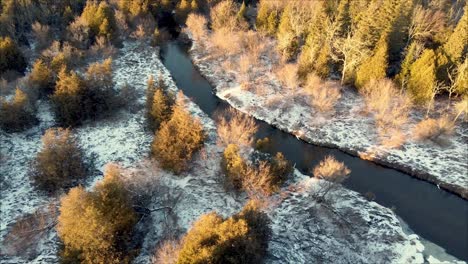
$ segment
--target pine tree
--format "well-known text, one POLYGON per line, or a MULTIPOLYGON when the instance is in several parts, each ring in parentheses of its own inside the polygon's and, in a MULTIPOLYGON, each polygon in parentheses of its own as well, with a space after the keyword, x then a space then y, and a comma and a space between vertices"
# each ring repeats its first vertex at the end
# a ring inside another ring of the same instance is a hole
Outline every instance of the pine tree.
POLYGON ((468 53, 468 4, 466 4, 464 9, 464 13, 462 17, 459 21, 453 32, 447 41, 443 46, 443 48, 449 57, 452 62, 457 65, 462 63, 464 58, 466 58, 468 53))
POLYGON ((0 37, 0 74, 2 74, 8 70, 14 70, 23 73, 27 67, 27 63, 23 55, 18 47, 14 41, 9 37, 0 37))
POLYGON ((66 69, 62 69, 59 74, 54 93, 51 97, 54 106, 55 116, 60 123, 66 126, 73 126, 81 123, 85 116, 82 110, 83 93, 85 93, 84 80, 79 75, 74 72, 67 72, 66 69))
POLYGON ((280 15, 279 10, 271 6, 268 0, 262 0, 258 5, 258 12, 256 20, 256 27, 258 31, 261 31, 273 36, 274 34, 275 36, 279 23, 280 15))
POLYGON ((8 132, 17 132, 25 129, 29 127, 34 124, 37 120, 35 117, 32 106, 27 94, 21 90, 22 89, 17 88, 14 95, 13 100, 9 102, 0 97, 0 127, 4 130, 8 132))
POLYGON ((282 56, 284 60, 289 60, 295 57, 299 50, 299 45, 298 38, 292 28, 290 21, 292 16, 294 16, 291 5, 287 5, 283 12, 281 16, 280 23, 279 23, 277 35, 278 43, 277 47, 282 56))
POLYGON ((420 103, 424 103, 431 99, 433 91, 437 82, 436 75, 437 68, 436 67, 436 56, 435 52, 431 49, 426 49, 422 54, 420 58, 418 59, 411 65, 410 70, 407 87, 413 98, 415 102, 420 103))
POLYGON ((47 130, 42 138, 43 147, 37 154, 32 167, 32 176, 34 181, 41 189, 52 193, 57 191, 62 188, 66 188, 75 185, 86 176, 86 167, 83 160, 83 151, 79 146, 77 141, 70 130, 60 128, 56 129, 52 128, 47 130))
POLYGON ((78 262, 85 263, 129 263, 131 259, 129 252, 130 248, 130 236, 137 219, 136 214, 131 205, 130 197, 121 179, 120 172, 115 167, 108 171, 107 169, 103 180, 96 185, 92 191, 87 191, 82 187, 76 187, 70 190, 68 194, 61 199, 60 214, 58 218, 58 224, 57 228, 58 234, 64 245, 64 252, 62 252, 62 261, 74 263, 78 262))
POLYGON ((356 71, 355 85, 357 88, 361 88, 368 83, 372 79, 378 80, 386 77, 386 72, 388 64, 388 40, 386 36, 382 36, 375 48, 374 54, 365 60, 363 62, 358 68, 357 73, 356 71))
POLYGON ((337 13, 335 21, 337 29, 336 32, 336 36, 341 37, 346 37, 349 32, 350 32, 351 28, 351 22, 352 24, 350 13, 350 0, 341 0, 339 4, 338 8, 336 12, 337 13))
POLYGON ((176 19, 179 24, 184 24, 189 13, 190 12, 191 4, 188 0, 181 0, 177 6, 175 11, 175 15, 176 19))
POLYGON ((30 72, 29 80, 34 87, 39 90, 41 94, 49 94, 53 91, 54 85, 54 78, 53 73, 45 63, 40 59, 38 59, 34 64, 31 73, 30 72))
POLYGON ((395 79, 402 88, 406 88, 406 87, 410 73, 410 68, 416 59, 418 59, 423 49, 423 47, 417 42, 412 42, 408 48, 407 49, 405 57, 402 63, 401 64, 400 71, 396 77, 395 78, 395 79))
POLYGON ((241 6, 237 14, 237 19, 241 21, 245 20, 246 18, 247 7, 246 6, 245 1, 243 1, 241 6))
POLYGON ((203 128, 199 120, 191 116, 189 112, 185 108, 185 104, 183 101, 183 94, 179 93, 177 99, 177 101, 172 110, 172 116, 170 120, 162 124, 160 129, 156 133, 152 145, 152 153, 163 168, 170 170, 177 174, 178 174, 187 169, 188 164, 192 157, 203 145, 205 138, 203 128))

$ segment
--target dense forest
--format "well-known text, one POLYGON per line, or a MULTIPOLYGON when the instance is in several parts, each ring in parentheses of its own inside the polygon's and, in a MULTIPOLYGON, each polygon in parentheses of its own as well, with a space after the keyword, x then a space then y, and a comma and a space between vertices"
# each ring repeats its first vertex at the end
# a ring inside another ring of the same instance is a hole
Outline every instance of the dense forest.
MULTIPOLYGON (((38 104, 45 101, 50 105, 56 125, 43 131, 42 145, 31 162, 28 174, 35 190, 48 197, 60 197, 57 205, 38 210, 13 224, 5 238, 18 254, 30 244, 18 238, 18 232, 56 229, 60 243, 60 261, 64 263, 131 263, 138 255, 143 240, 138 225, 153 210, 165 210, 167 206, 153 209, 146 194, 128 182, 124 169, 116 165, 107 166, 100 181, 89 187, 87 179, 96 169, 76 138, 75 129, 91 122, 97 125, 121 110, 136 108, 137 89, 128 84, 118 88, 114 78, 115 58, 126 41, 139 41, 156 48, 177 35, 215 56, 230 56, 221 63, 224 73, 234 72, 242 88, 260 96, 261 68, 274 73, 282 88, 291 93, 306 94, 312 108, 323 113, 332 113, 345 88, 364 100, 367 112, 372 113, 379 132, 402 146, 397 137, 414 109, 424 114, 411 131, 417 142, 436 141, 454 133, 455 127, 466 123, 468 107, 468 5, 465 0, 336 0, 324 1, 138 0, 0 0, 0 127, 7 135, 27 131, 39 123, 38 104)), ((200 215, 185 233, 172 234, 159 242, 152 258, 152 263, 264 263, 272 233, 271 221, 265 211, 267 197, 284 195, 281 190, 294 175, 294 167, 281 152, 268 152, 269 138, 253 140, 258 128, 252 118, 231 109, 220 114, 216 121, 216 148, 220 149, 219 173, 225 192, 249 198, 237 213, 226 215, 213 212, 200 215)), ((163 77, 150 75, 146 80, 144 109, 145 129, 153 138, 147 149, 149 157, 164 171, 182 177, 193 170, 193 159, 205 154, 210 134, 204 123, 190 111, 184 94, 170 89, 163 77)), ((351 172, 345 164, 330 155, 311 170, 312 176, 324 181, 312 196, 317 203, 330 208, 332 194, 351 172)))

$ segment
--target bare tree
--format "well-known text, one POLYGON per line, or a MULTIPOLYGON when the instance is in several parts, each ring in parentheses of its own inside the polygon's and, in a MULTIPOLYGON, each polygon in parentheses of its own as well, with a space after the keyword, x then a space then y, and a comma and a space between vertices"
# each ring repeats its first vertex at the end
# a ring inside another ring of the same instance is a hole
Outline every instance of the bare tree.
POLYGON ((217 130, 218 134, 218 144, 225 146, 231 144, 235 144, 243 146, 250 146, 253 142, 254 136, 258 128, 253 118, 246 115, 232 108, 220 113, 217 118, 218 120, 217 130))
POLYGON ((466 121, 468 116, 467 114, 468 112, 468 96, 464 96, 463 99, 456 103, 454 107, 456 114, 453 121, 455 123, 459 117, 463 114, 465 115, 464 121, 466 121))
POLYGON ((437 33, 442 32, 445 28, 445 16, 443 12, 438 10, 425 9, 422 5, 417 5, 414 10, 412 15, 410 24, 408 30, 408 44, 414 39, 422 41, 428 39, 432 39, 437 33))
POLYGON ((38 22, 35 22, 32 26, 32 30, 37 41, 37 50, 41 50, 49 46, 51 38, 50 37, 50 30, 48 25, 43 25, 38 22))
POLYGON ((339 162, 333 156, 328 156, 318 164, 313 170, 314 177, 321 179, 318 189, 315 191, 314 196, 318 201, 324 201, 329 193, 337 189, 340 184, 347 178, 351 171, 347 168, 343 162, 339 162))
POLYGON ((177 260, 181 246, 180 241, 172 239, 170 239, 161 243, 161 244, 157 249, 155 255, 152 257, 151 262, 153 264, 174 264, 178 261, 177 260))
POLYGON ((355 37, 352 37, 350 33, 346 38, 338 38, 333 42, 333 46, 334 52, 332 52, 332 59, 342 63, 342 69, 341 84, 345 84, 344 83, 347 77, 351 70, 355 69, 363 59, 369 55, 369 50, 365 47, 365 43, 355 37))

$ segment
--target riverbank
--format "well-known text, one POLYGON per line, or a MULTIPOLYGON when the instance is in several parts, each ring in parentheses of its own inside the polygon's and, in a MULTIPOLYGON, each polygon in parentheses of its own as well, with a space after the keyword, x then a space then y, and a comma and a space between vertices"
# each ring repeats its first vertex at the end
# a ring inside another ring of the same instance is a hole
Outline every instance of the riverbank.
MULTIPOLYGON (((94 159, 97 171, 89 177, 86 186, 91 187, 101 176, 105 164, 115 162, 121 165, 128 176, 129 183, 133 184, 140 178, 151 184, 150 175, 157 173, 162 185, 178 195, 180 201, 173 206, 177 222, 175 229, 186 231, 201 214, 214 210, 224 215, 229 215, 241 208, 247 197, 225 192, 221 184, 219 169, 220 149, 215 145, 216 137, 215 123, 193 103, 187 99, 190 112, 201 119, 210 138, 205 146, 205 155, 196 155, 191 172, 180 176, 154 170, 154 165, 148 158, 148 148, 153 134, 144 129, 144 117, 143 106, 148 75, 162 74, 167 85, 174 91, 178 90, 170 74, 159 59, 158 51, 148 46, 126 43, 119 56, 115 59, 114 78, 118 86, 128 84, 136 88, 138 106, 131 110, 126 108, 105 120, 87 123, 73 131, 87 154, 94 159)), ((384 260, 393 263, 420 263, 434 258, 426 249, 417 235, 404 233, 401 223, 391 210, 365 199, 358 193, 341 188, 334 194, 336 200, 331 205, 339 214, 346 215, 353 224, 351 228, 339 229, 341 220, 314 202, 310 194, 316 181, 296 171, 295 176, 289 183, 294 189, 284 186, 281 203, 274 203, 266 209, 272 220, 273 236, 270 247, 267 263, 305 263, 311 259, 320 259, 324 261, 340 258, 344 262, 354 261, 373 263, 384 260)), ((8 163, 2 163, 1 235, 2 240, 16 220, 55 199, 40 195, 30 182, 27 166, 40 146, 40 137, 45 129, 55 125, 47 102, 41 102, 38 112, 42 123, 30 130, 1 137, 1 155, 8 163)), ((2 263, 56 263, 59 244, 55 229, 50 229, 36 244, 35 254, 28 256, 9 255, 3 251, 0 258, 2 263)), ((162 211, 154 211, 145 223, 149 223, 140 256, 136 259, 135 263, 149 263, 157 243, 161 241, 165 215, 162 211)), ((160 197, 155 196, 152 205, 158 206, 160 197)))
POLYGON ((423 113, 419 111, 412 111, 409 124, 403 128, 408 140, 398 148, 393 148, 380 144, 373 118, 361 114, 364 104, 363 99, 351 89, 342 88, 342 95, 337 105, 334 113, 326 115, 314 110, 309 103, 308 94, 282 88, 274 73, 268 56, 262 56, 262 66, 253 69, 253 88, 247 89, 237 82, 237 78, 241 73, 234 67, 230 67, 229 71, 224 70, 226 61, 237 59, 224 54, 213 56, 215 53, 208 43, 204 43, 203 47, 194 42, 190 50, 191 57, 194 64, 213 86, 215 94, 235 108, 284 131, 294 134, 297 138, 316 145, 339 149, 354 156, 369 160, 381 165, 399 170, 410 175, 435 184, 439 187, 468 199, 468 156, 466 150, 466 143, 468 139, 468 127, 466 123, 462 123, 456 126, 454 134, 449 138, 444 139, 443 145, 430 142, 418 142, 410 139, 409 133, 416 123, 423 118, 423 113))

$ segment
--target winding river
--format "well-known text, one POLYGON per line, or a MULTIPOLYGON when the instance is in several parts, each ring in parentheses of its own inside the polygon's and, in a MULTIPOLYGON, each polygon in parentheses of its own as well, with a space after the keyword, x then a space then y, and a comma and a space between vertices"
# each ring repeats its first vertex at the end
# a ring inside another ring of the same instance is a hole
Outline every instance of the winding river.
MULTIPOLYGON (((347 154, 339 150, 316 146, 297 139, 295 136, 277 129, 262 121, 256 120, 259 129, 256 138, 270 137, 272 143, 271 150, 275 152, 279 151, 283 153, 287 159, 294 163, 301 172, 310 174, 311 169, 327 155, 332 155, 347 165, 352 171, 351 176, 343 183, 346 187, 362 194, 371 193, 375 196, 375 201, 384 206, 394 209, 397 215, 403 219, 416 234, 442 247, 450 254, 460 259, 468 261, 468 201, 446 191, 439 189, 434 185, 417 179, 395 170, 377 165, 373 162, 364 160, 347 154)), ((187 46, 177 41, 170 41, 161 48, 161 57, 163 63, 172 75, 177 85, 188 96, 206 113, 212 117, 216 112, 226 109, 229 105, 214 95, 212 86, 199 72, 192 63, 189 55, 187 46)))

